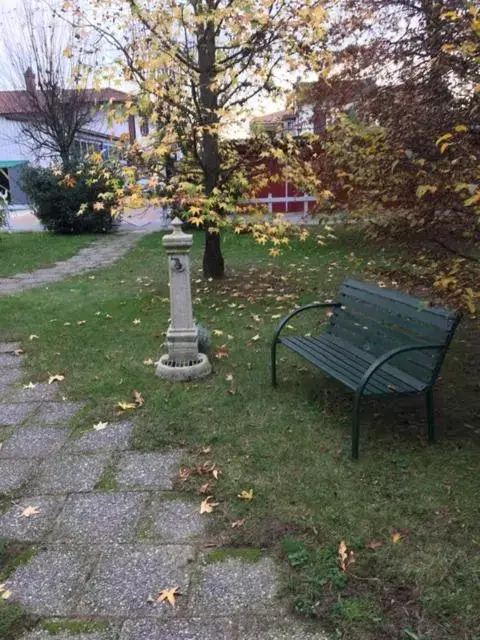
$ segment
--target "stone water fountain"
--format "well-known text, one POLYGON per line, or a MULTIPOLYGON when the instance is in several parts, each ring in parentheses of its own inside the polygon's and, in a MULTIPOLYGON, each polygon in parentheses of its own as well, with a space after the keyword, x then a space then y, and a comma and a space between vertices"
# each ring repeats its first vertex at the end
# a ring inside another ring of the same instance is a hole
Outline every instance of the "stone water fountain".
POLYGON ((167 353, 161 356, 156 369, 156 375, 163 379, 185 381, 203 378, 211 373, 211 365, 206 354, 199 352, 198 341, 198 330, 193 317, 190 274, 190 260, 189 255, 193 240, 192 235, 184 233, 182 229, 182 221, 177 217, 172 222, 173 230, 171 234, 164 236, 162 241, 169 259, 170 305, 170 325, 167 332, 167 353))

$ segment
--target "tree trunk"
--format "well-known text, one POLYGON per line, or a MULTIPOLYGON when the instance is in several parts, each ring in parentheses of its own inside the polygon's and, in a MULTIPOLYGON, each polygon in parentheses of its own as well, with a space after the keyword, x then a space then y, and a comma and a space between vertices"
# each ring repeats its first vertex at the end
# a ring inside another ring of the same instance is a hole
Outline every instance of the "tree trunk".
POLYGON ((207 228, 205 231, 205 246, 203 260, 203 272, 205 277, 220 278, 224 276, 224 261, 221 249, 221 238, 220 233, 211 233, 207 228))
MULTIPOLYGON (((221 163, 218 132, 218 96, 214 88, 216 73, 215 69, 216 55, 215 24, 212 20, 207 20, 205 24, 200 24, 197 32, 198 62, 200 74, 199 97, 203 129, 202 134, 202 163, 203 167, 205 195, 210 196, 219 183, 221 163)), ((219 233, 210 233, 207 227, 205 231, 205 245, 203 261, 203 272, 205 277, 219 278, 224 275, 224 262, 221 250, 221 241, 219 233)))

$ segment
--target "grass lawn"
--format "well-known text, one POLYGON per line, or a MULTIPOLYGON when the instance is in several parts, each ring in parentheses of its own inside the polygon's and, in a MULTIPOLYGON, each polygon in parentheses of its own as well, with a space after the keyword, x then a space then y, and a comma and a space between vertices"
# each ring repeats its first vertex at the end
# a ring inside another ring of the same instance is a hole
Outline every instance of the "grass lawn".
MULTIPOLYGON (((99 420, 116 420, 118 401, 131 401, 132 389, 140 390, 146 402, 135 413, 137 448, 144 450, 186 446, 190 452, 184 463, 192 470, 209 458, 223 471, 217 481, 210 477, 212 495, 219 504, 210 519, 221 546, 228 548, 249 547, 267 549, 283 559, 285 592, 298 614, 316 617, 340 640, 408 638, 415 640, 470 639, 480 636, 480 538, 478 532, 480 484, 479 366, 480 345, 478 320, 464 319, 450 351, 439 390, 442 436, 437 446, 427 446, 423 398, 364 402, 360 461, 350 460, 351 394, 287 352, 281 353, 279 388, 271 389, 269 377, 269 344, 275 324, 294 304, 331 298, 346 275, 376 280, 371 270, 391 268, 418 273, 417 259, 393 249, 383 251, 347 234, 320 249, 310 240, 273 259, 248 237, 225 236, 224 251, 230 274, 221 282, 205 282, 201 277, 201 236, 195 238, 192 274, 197 320, 212 331, 214 375, 203 381, 185 384, 161 382, 148 362, 160 356, 169 314, 166 262, 159 233, 144 238, 124 260, 90 278, 80 277, 2 300, 0 322, 5 338, 21 340, 27 355, 26 381, 44 381, 50 372, 66 375, 62 387, 71 399, 88 399, 88 407, 77 423, 79 432, 99 420), (338 569, 338 546, 342 540, 355 555, 346 574, 338 569), (246 504, 236 496, 243 490, 252 490, 254 498, 246 504)), ((294 330, 314 331, 326 319, 312 311, 309 319, 293 321, 294 330)), ((193 493, 210 478, 193 473, 177 488, 193 493)))
POLYGON ((73 256, 80 249, 97 238, 93 235, 55 235, 47 233, 28 232, 22 233, 8 233, 0 232, 0 277, 10 276, 19 273, 29 272, 39 268, 49 266, 60 260, 65 260, 73 256))

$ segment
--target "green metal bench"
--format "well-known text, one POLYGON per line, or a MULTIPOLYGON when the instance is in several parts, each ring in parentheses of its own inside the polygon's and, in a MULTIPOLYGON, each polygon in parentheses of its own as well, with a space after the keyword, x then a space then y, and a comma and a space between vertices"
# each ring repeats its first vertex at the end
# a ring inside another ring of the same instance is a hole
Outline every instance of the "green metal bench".
POLYGON ((313 303, 294 310, 279 323, 272 342, 271 358, 272 385, 277 386, 277 347, 281 344, 300 355, 332 378, 338 380, 355 393, 353 412, 352 437, 352 457, 359 458, 360 404, 362 396, 367 395, 409 394, 425 392, 428 421, 428 439, 432 443, 435 439, 434 385, 447 350, 460 318, 459 314, 440 307, 430 307, 427 302, 404 294, 400 292, 353 280, 347 279, 340 290, 338 301, 333 303, 313 303), (317 337, 299 335, 280 337, 281 332, 294 316, 310 309, 331 307, 332 311, 327 329, 317 337))

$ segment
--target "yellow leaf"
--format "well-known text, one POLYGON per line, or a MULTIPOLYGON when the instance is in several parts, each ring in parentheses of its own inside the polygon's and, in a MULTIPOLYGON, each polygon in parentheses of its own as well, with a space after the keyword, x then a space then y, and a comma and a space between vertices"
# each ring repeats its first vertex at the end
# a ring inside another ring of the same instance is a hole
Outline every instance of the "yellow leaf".
POLYGON ((470 206, 475 204, 480 203, 480 189, 478 192, 471 197, 465 200, 464 203, 466 206, 470 206))
POLYGON ((35 506, 28 506, 20 513, 19 518, 25 518, 30 517, 34 515, 38 515, 40 512, 40 508, 39 508, 35 506))
POLYGON ((249 502, 253 500, 254 494, 253 489, 249 489, 251 490, 243 490, 239 493, 237 497, 238 497, 246 502, 249 502))
POLYGON ((40 339, 39 338, 39 336, 35 334, 31 334, 29 337, 30 342, 31 341, 40 339))
POLYGON ((143 364, 149 366, 154 365, 154 362, 152 358, 148 358, 143 361, 143 364))
POLYGON ((63 56, 67 58, 72 58, 73 56, 73 52, 71 47, 66 47, 63 51, 63 56))
POLYGON ((449 132, 450 133, 446 133, 439 137, 436 141, 436 145, 439 145, 444 142, 451 139, 453 136, 453 134, 449 132))
POLYGON ((0 597, 4 600, 9 599, 12 594, 12 592, 6 588, 5 583, 1 584, 0 585, 0 597))
POLYGON ((138 406, 134 403, 121 401, 117 403, 116 407, 122 411, 134 409, 138 408, 136 407, 138 406))
POLYGON ((141 320, 137 318, 135 318, 132 323, 135 325, 137 325, 141 324, 141 320))
POLYGON ((460 133, 463 132, 468 132, 468 127, 465 125, 462 124, 460 125, 455 126, 455 131, 460 133))
POLYGON ((395 544, 399 543, 402 538, 402 536, 399 532, 392 534, 391 537, 392 542, 395 544))
POLYGON ((437 191, 437 187, 433 185, 419 185, 416 190, 416 194, 418 198, 422 198, 426 193, 434 193, 437 191))
POLYGON ((172 588, 168 588, 160 591, 158 596, 155 601, 156 604, 160 604, 163 602, 167 602, 173 607, 175 607, 176 597, 181 595, 177 586, 172 588))
POLYGON ((208 513, 212 513, 215 507, 218 506, 218 503, 212 502, 213 498, 212 496, 207 496, 207 498, 201 502, 200 509, 200 514, 208 513))
POLYGON ((338 548, 339 564, 342 571, 346 571, 347 564, 348 558, 347 547, 345 542, 341 541, 338 548))
POLYGON ((108 426, 108 422, 104 422, 100 421, 99 422, 93 425, 93 429, 97 431, 99 431, 103 430, 108 426))
POLYGON ((223 335, 223 331, 216 329, 214 329, 213 332, 214 335, 217 336, 221 336, 223 335))
POLYGON ((50 375, 48 380, 48 384, 52 384, 52 383, 57 381, 59 382, 64 380, 64 376, 60 374, 52 374, 54 375, 50 375))

